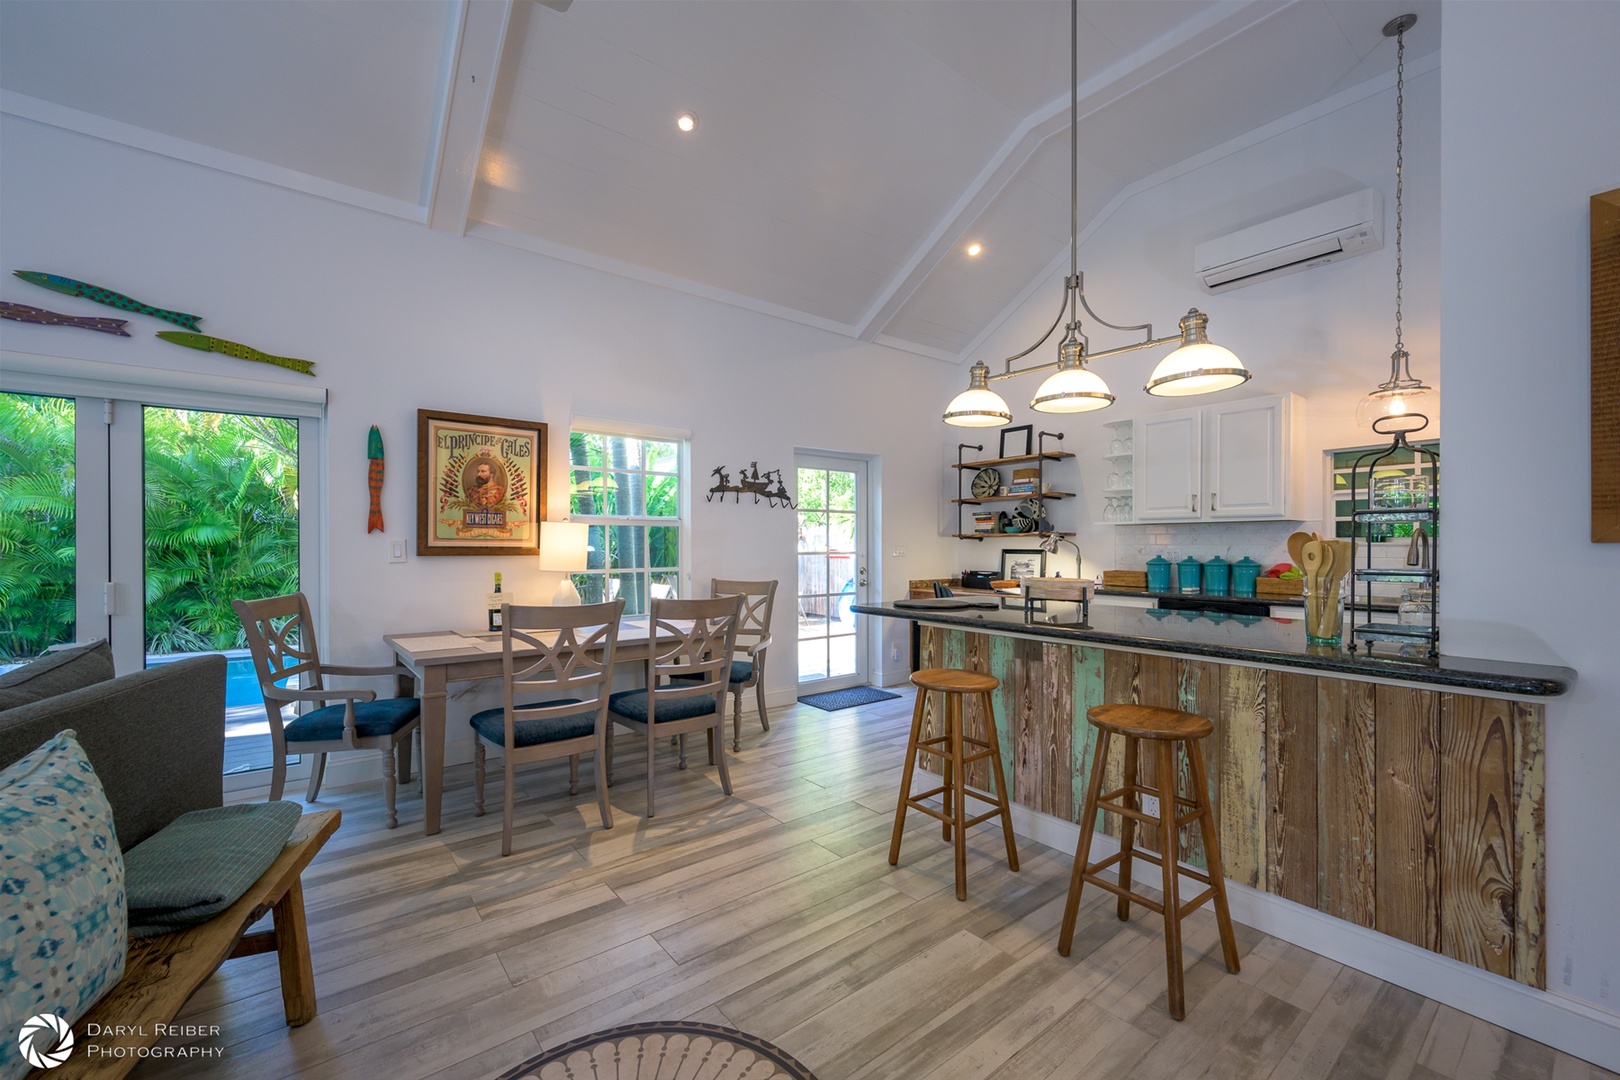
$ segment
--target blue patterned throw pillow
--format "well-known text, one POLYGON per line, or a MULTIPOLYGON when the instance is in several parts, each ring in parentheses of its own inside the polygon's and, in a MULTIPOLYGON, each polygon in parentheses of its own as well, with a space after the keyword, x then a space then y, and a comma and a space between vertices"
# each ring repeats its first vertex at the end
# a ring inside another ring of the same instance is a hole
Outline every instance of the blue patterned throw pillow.
POLYGON ((125 906, 123 862, 103 788, 72 731, 64 731, 0 773, 0 1079, 9 1080, 29 1072, 17 1036, 31 1017, 51 1013, 72 1024, 122 978, 127 952, 127 914, 125 906))

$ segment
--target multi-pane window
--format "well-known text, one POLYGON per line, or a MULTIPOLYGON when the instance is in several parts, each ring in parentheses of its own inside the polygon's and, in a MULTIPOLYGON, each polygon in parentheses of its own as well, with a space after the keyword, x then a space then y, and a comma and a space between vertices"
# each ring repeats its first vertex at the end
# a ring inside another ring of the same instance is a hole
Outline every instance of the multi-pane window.
POLYGON ((678 596, 681 563, 683 456, 680 441, 578 429, 570 433, 570 516, 589 523, 588 569, 572 577, 585 604, 623 598, 627 615, 647 612, 649 599, 678 596))

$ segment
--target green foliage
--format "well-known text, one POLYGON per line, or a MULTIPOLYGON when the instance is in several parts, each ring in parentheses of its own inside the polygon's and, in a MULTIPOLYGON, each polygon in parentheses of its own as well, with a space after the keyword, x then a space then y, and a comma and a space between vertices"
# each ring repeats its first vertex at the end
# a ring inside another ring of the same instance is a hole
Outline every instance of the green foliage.
POLYGON ((148 408, 146 412, 146 650, 157 654, 237 648, 245 644, 240 624, 230 605, 232 600, 283 594, 298 589, 297 425, 294 421, 275 418, 148 408))
MULTIPOLYGON (((233 599, 286 593, 298 589, 297 424, 283 419, 150 408, 145 409, 146 651, 157 654, 237 648, 243 644, 241 627, 229 605, 233 599)), ((0 660, 23 660, 75 635, 75 492, 73 403, 64 399, 0 393, 0 660)))
POLYGON ((49 645, 74 639, 75 617, 74 404, 69 399, 0 393, 0 662, 18 662, 40 654, 49 645))

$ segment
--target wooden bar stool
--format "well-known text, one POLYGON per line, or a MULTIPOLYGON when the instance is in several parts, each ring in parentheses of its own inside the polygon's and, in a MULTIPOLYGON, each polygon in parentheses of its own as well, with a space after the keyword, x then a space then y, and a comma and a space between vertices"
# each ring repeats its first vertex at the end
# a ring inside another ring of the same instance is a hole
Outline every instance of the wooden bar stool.
POLYGON ((913 674, 910 679, 918 688, 888 862, 897 866, 907 808, 912 808, 943 821, 942 838, 954 841, 956 898, 966 900, 966 828, 1000 815, 1010 870, 1020 869, 1008 809, 1007 792, 990 694, 1000 682, 991 675, 951 669, 924 669, 913 674), (918 751, 936 755, 942 759, 942 785, 914 796, 910 793, 918 751), (920 739, 927 695, 931 690, 943 696, 944 734, 928 739, 920 739), (986 740, 963 735, 963 697, 972 694, 980 701, 986 721, 986 740), (991 761, 995 788, 994 795, 967 787, 964 766, 986 758, 991 761), (965 797, 969 795, 994 805, 994 809, 974 817, 966 818, 965 797), (924 805, 923 800, 938 795, 942 797, 943 811, 924 805), (964 746, 973 752, 964 754, 964 746))
POLYGON ((1070 953, 1082 888, 1088 882, 1118 895, 1117 917, 1127 920, 1131 901, 1164 916, 1169 1012, 1178 1021, 1185 1017, 1185 1004, 1180 922, 1205 902, 1213 900, 1227 970, 1235 974, 1241 970, 1227 902, 1218 841, 1207 794, 1208 786, 1200 741, 1211 733, 1214 725, 1204 717, 1176 710, 1128 704, 1104 704, 1088 709, 1088 720, 1099 732, 1084 808, 1080 818, 1081 829, 1059 941, 1059 952, 1066 957, 1070 953), (1207 885, 1205 891, 1183 905, 1179 894, 1177 849, 1180 828, 1198 821, 1208 864, 1207 873, 1180 865, 1179 872, 1207 885), (1098 809, 1122 816, 1121 851, 1096 863, 1088 863, 1098 809), (1131 890, 1132 859, 1137 857, 1160 866, 1163 880, 1163 903, 1157 903, 1131 890), (1125 738, 1123 787, 1113 791, 1101 792, 1111 738, 1117 735, 1125 738), (1144 786, 1138 774, 1139 745, 1149 741, 1157 760, 1158 788, 1144 786), (1191 798, 1177 792, 1176 745, 1184 743, 1191 769, 1191 798), (1156 852, 1134 847, 1137 821, 1160 827, 1160 849, 1156 852), (1152 795, 1159 799, 1159 814, 1155 816, 1141 812, 1141 796, 1152 795), (1117 885, 1097 875, 1116 864, 1119 868, 1117 885))

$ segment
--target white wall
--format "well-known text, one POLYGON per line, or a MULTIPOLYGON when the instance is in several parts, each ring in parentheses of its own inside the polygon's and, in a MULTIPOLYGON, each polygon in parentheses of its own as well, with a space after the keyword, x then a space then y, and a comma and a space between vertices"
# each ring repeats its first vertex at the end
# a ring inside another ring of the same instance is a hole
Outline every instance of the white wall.
MULTIPOLYGON (((1140 389, 1170 346, 1099 360, 1093 365, 1118 399, 1107 410, 1067 417, 1036 414, 1027 408, 1040 374, 992 383, 1014 407, 1015 423, 1034 422, 1066 432, 1065 448, 1079 453, 1080 501, 1053 504, 1055 522, 1079 530, 1087 575, 1109 568, 1140 569, 1150 555, 1167 547, 1202 558, 1251 556, 1267 565, 1287 559, 1285 539, 1300 524, 1115 526, 1102 524, 1109 463, 1100 460, 1113 433, 1103 424, 1220 401, 1292 391, 1305 399, 1302 460, 1306 472, 1303 528, 1321 528, 1324 483, 1323 450, 1385 441, 1353 425, 1354 403, 1387 375, 1394 342, 1395 96, 1393 73, 1162 172, 1117 198, 1084 239, 1079 254, 1091 306, 1108 321, 1123 324, 1153 321, 1155 335, 1175 334, 1177 318, 1195 306, 1209 314, 1211 339, 1234 350, 1254 374, 1244 386, 1212 397, 1176 400, 1151 397, 1140 389), (1385 244, 1375 252, 1214 296, 1197 288, 1191 267, 1196 243, 1365 187, 1383 191, 1386 217, 1385 244)), ((1404 339, 1416 374, 1439 386, 1439 71, 1433 57, 1408 66, 1405 100, 1405 232, 1404 339)), ((1002 358, 1029 345, 1050 322, 1068 259, 1061 270, 977 352, 997 372, 1002 358)), ((1082 318, 1095 350, 1134 340, 1082 318)), ((1055 339, 1024 364, 1056 359, 1055 339)))
MULTIPOLYGON (((949 544, 937 535, 937 416, 894 407, 943 364, 480 241, 436 233, 417 225, 7 116, 0 123, 5 192, 0 214, 8 297, 50 307, 46 293, 24 298, 8 271, 29 268, 61 273, 204 316, 203 331, 316 362, 317 382, 329 388, 329 650, 340 663, 382 662, 384 632, 479 624, 492 571, 503 571, 506 591, 523 600, 549 597, 557 577, 534 570, 532 558, 415 557, 415 410, 425 407, 538 420, 551 425, 550 512, 566 513, 565 434, 573 414, 690 429, 695 485, 690 563, 693 594, 706 595, 709 577, 780 578, 786 596, 778 603, 768 682, 774 691, 791 691, 796 675, 794 600, 796 529, 791 510, 703 501, 713 465, 792 469, 795 446, 873 455, 882 460, 884 549, 908 554, 874 562, 876 595, 899 595, 916 565, 931 573, 949 544), (383 506, 388 533, 366 535, 366 431, 379 424, 389 453, 383 506), (412 555, 404 566, 385 561, 389 538, 405 538, 412 555)), ((298 374, 172 346, 151 336, 162 325, 136 315, 130 339, 5 321, 0 344, 19 351, 292 382, 298 374)), ((453 715, 451 760, 470 754, 470 741, 453 715)))
POLYGON ((1445 440, 1442 633, 1447 652, 1566 663, 1580 672, 1576 690, 1547 707, 1548 971, 1550 987, 1620 1013, 1620 925, 1613 914, 1620 891, 1620 855, 1612 838, 1620 813, 1620 643, 1614 604, 1620 599, 1620 545, 1590 543, 1590 434, 1589 195, 1620 186, 1620 145, 1613 119, 1620 111, 1620 67, 1614 63, 1614 43, 1620 40, 1620 4, 1448 4, 1445 31, 1443 159, 1445 440))

